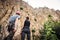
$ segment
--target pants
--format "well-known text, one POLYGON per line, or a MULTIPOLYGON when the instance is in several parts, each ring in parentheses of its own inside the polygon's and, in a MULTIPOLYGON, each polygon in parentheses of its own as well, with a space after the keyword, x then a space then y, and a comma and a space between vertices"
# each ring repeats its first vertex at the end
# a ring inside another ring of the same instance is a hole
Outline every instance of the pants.
POLYGON ((13 40, 14 32, 13 32, 15 25, 13 22, 8 22, 10 23, 6 26, 8 26, 8 30, 7 30, 9 33, 9 35, 3 39, 6 40, 13 40))
POLYGON ((5 40, 13 40, 14 32, 10 32, 8 36, 3 39, 5 40))
POLYGON ((30 40, 30 31, 22 31, 21 36, 21 40, 25 40, 25 34, 27 34, 27 40, 30 40))

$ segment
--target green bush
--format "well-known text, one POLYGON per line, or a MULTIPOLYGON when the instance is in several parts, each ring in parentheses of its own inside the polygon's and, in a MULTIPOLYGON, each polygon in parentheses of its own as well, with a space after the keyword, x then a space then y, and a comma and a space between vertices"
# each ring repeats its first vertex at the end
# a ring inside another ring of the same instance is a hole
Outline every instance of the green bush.
POLYGON ((35 34, 34 36, 35 30, 36 29, 32 29, 32 36, 33 40, 35 40, 35 34))
POLYGON ((32 29, 32 33, 35 33, 35 29, 32 29))
POLYGON ((0 28, 1 30, 1 26, 0 24, 0 28))
POLYGON ((23 10, 23 7, 20 7, 20 10, 23 10))
POLYGON ((35 21, 37 21, 36 17, 34 20, 35 21))
MULTIPOLYGON (((41 38, 39 39, 44 40, 58 40, 58 38, 56 34, 57 32, 56 31, 57 29, 55 28, 59 28, 56 26, 60 26, 60 22, 59 24, 57 20, 56 22, 54 21, 53 21, 51 17, 53 16, 49 15, 48 16, 49 21, 48 19, 48 21, 44 23, 44 29, 42 33, 41 34, 41 38)), ((60 31, 59 30, 59 32, 60 32, 60 31)))
POLYGON ((60 38, 60 22, 55 22, 55 27, 52 29, 54 30, 56 35, 59 40, 60 38))

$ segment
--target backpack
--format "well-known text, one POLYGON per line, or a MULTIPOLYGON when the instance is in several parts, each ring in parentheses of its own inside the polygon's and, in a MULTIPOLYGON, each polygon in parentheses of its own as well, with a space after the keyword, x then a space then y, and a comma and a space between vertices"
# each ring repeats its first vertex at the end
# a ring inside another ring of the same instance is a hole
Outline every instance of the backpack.
POLYGON ((16 15, 12 16, 9 18, 8 30, 8 32, 13 31, 15 27, 15 24, 17 20, 17 18, 20 18, 20 16, 16 15))
POLYGON ((13 31, 15 26, 14 25, 16 24, 12 23, 10 23, 6 26, 8 26, 7 32, 8 30, 8 32, 13 31))

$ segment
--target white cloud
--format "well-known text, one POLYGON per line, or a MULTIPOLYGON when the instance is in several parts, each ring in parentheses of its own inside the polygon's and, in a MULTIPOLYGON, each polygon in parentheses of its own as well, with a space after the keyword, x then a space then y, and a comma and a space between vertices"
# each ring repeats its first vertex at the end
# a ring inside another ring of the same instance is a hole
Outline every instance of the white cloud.
POLYGON ((39 8, 37 7, 42 7, 47 6, 45 7, 56 9, 56 10, 59 9, 60 11, 60 0, 22 0, 28 2, 28 4, 35 8, 35 7, 39 8))

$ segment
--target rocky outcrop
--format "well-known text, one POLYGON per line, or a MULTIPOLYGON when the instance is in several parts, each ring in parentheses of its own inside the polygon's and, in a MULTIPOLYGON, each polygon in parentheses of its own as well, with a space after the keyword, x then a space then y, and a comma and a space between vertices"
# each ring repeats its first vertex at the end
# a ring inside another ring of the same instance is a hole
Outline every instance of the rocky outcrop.
POLYGON ((60 20, 60 11, 58 10, 55 11, 54 9, 49 9, 48 7, 44 7, 36 8, 35 9, 29 5, 25 2, 21 0, 12 0, 14 1, 10 0, 2 1, 0 0, 0 26, 1 24, 4 28, 5 34, 7 34, 7 30, 6 26, 8 23, 8 21, 7 21, 11 15, 15 14, 17 10, 19 10, 21 11, 21 17, 20 21, 18 25, 20 26, 18 27, 17 28, 17 32, 15 33, 15 37, 20 34, 21 30, 22 26, 23 28, 24 22, 26 17, 29 16, 31 25, 30 26, 31 31, 33 29, 37 30, 36 31, 35 35, 36 33, 36 35, 39 34, 38 30, 42 30, 43 28, 43 26, 44 22, 48 20, 48 15, 51 15, 54 21, 55 20, 60 20), (19 8, 23 8, 23 10, 20 10, 21 9, 19 8))

